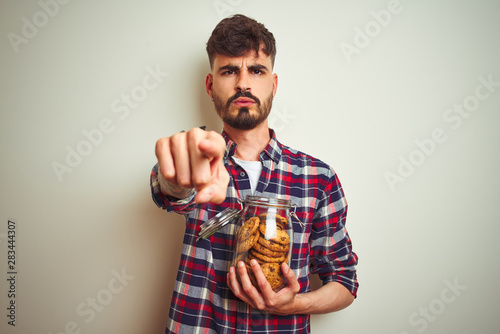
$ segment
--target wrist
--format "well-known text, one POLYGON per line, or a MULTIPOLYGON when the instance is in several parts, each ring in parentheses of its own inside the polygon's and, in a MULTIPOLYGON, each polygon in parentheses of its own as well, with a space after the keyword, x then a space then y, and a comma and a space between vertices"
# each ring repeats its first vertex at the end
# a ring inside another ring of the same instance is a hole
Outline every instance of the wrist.
POLYGON ((187 188, 177 185, 172 184, 172 183, 165 179, 161 173, 159 166, 157 176, 159 185, 160 185, 161 192, 165 195, 173 197, 180 199, 184 199, 189 197, 194 194, 195 190, 192 188, 187 188))
POLYGON ((309 293, 303 293, 301 294, 297 294, 294 300, 294 306, 293 304, 294 314, 309 314, 311 309, 312 302, 311 302, 310 298, 308 298, 309 293))

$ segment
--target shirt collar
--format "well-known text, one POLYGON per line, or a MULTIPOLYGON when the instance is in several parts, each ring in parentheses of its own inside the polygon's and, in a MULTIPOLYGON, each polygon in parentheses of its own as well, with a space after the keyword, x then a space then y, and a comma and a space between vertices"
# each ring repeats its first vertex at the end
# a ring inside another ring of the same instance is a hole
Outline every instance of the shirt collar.
MULTIPOLYGON (((271 137, 270 141, 267 146, 260 154, 261 161, 271 159, 277 163, 278 163, 281 157, 282 151, 282 146, 277 139, 276 135, 273 129, 269 129, 270 137, 271 137)), ((232 157, 235 153, 237 146, 237 144, 231 140, 228 136, 224 130, 222 133, 222 135, 226 143, 225 159, 232 157)))

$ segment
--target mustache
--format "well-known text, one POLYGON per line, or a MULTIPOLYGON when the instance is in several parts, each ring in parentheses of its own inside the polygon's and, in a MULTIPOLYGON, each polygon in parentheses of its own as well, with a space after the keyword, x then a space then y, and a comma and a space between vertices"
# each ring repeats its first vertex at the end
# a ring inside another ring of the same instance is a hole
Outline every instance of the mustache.
POLYGON ((249 92, 248 91, 246 92, 238 91, 235 95, 228 99, 226 106, 226 108, 229 108, 230 104, 235 100, 241 97, 247 97, 253 100, 258 104, 256 105, 260 106, 261 102, 260 101, 257 97, 253 95, 249 92))

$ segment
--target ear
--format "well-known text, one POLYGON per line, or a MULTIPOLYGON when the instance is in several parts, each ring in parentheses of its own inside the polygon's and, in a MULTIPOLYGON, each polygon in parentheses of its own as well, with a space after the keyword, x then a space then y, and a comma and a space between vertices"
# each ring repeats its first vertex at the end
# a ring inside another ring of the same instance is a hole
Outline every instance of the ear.
POLYGON ((273 99, 275 95, 276 95, 278 83, 278 77, 276 73, 273 73, 273 99))
POLYGON ((210 73, 208 73, 206 77, 206 91, 209 97, 212 98, 213 96, 213 75, 210 73))

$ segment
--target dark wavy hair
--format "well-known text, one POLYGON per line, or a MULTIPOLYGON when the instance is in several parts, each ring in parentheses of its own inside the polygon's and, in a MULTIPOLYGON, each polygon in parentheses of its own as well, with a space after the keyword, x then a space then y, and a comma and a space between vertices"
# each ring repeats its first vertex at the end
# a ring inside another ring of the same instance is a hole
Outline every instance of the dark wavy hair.
POLYGON ((211 36, 208 41, 206 48, 208 55, 211 68, 213 67, 214 59, 217 54, 233 57, 243 56, 253 49, 257 55, 261 50, 266 55, 271 57, 272 66, 274 66, 274 62, 276 54, 276 44, 273 34, 262 24, 251 18, 237 13, 236 15, 223 19, 214 29, 211 36))

